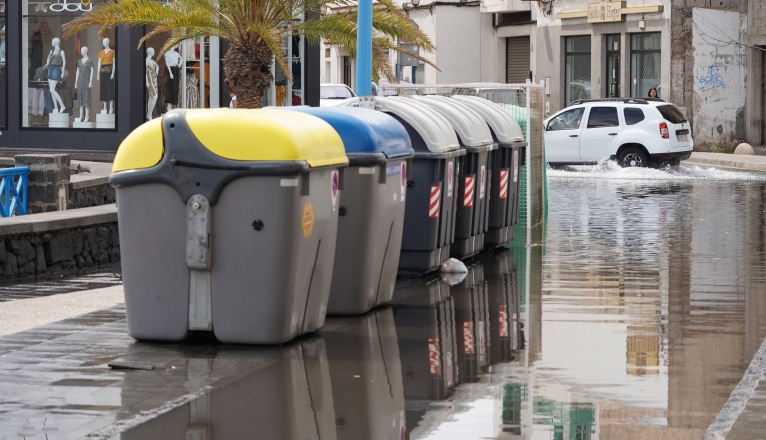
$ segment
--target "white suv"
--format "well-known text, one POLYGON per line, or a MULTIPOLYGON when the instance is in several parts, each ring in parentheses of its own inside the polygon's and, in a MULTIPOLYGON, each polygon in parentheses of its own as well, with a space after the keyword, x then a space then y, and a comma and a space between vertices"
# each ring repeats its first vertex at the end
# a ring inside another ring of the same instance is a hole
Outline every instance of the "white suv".
POLYGON ((680 109, 674 105, 657 98, 606 98, 574 101, 570 106, 555 114, 544 122, 545 158, 550 165, 572 165, 595 164, 605 159, 616 160, 619 165, 625 167, 645 167, 651 164, 677 164, 691 155, 693 147, 689 124, 680 109))

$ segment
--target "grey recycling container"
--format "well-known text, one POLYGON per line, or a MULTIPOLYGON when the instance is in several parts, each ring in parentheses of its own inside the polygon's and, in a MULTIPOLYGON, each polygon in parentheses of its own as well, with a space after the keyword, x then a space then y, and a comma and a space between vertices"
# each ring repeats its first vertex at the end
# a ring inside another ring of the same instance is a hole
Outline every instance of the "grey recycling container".
POLYGON ((361 439, 380 440, 405 438, 405 404, 403 390, 401 364, 393 313, 390 307, 381 307, 363 316, 330 317, 322 331, 327 349, 334 407, 336 420, 344 420, 336 426, 337 440, 356 440, 361 439))
POLYGON ((518 220, 520 177, 520 168, 523 163, 527 144, 524 139, 521 129, 515 119, 498 105, 481 97, 456 95, 452 97, 469 107, 480 115, 488 124, 492 135, 499 148, 491 153, 491 182, 493 182, 489 198, 488 230, 485 235, 484 244, 486 248, 494 248, 504 246, 513 240, 514 226, 518 220))
POLYGON ((396 118, 406 129, 415 152, 408 182, 405 212, 405 220, 399 265, 399 272, 403 274, 421 274, 435 270, 449 259, 450 249, 455 237, 455 208, 457 201, 457 190, 455 183, 459 157, 465 155, 465 151, 460 149, 455 131, 444 117, 430 107, 409 98, 401 97, 375 97, 375 108, 396 118))
POLYGON ((344 174, 344 188, 339 208, 338 233, 330 297, 327 310, 329 314, 360 314, 391 301, 398 269, 404 223, 407 182, 414 153, 406 130, 393 116, 369 109, 348 107, 340 108, 293 107, 292 110, 312 115, 325 121, 332 126, 342 139, 349 162, 349 167, 344 174))
POLYGON ((341 139, 328 123, 309 115, 270 109, 252 110, 207 109, 203 110, 173 110, 162 118, 144 124, 127 137, 117 152, 110 182, 116 189, 124 286, 129 334, 136 339, 182 341, 190 331, 212 331, 221 342, 253 344, 278 344, 320 328, 324 323, 334 260, 341 172, 347 163, 341 139))
POLYGON ((491 152, 497 148, 487 124, 481 116, 457 100, 449 97, 439 96, 415 96, 414 99, 429 106, 444 116, 450 123, 457 134, 461 147, 467 154, 461 159, 457 174, 457 187, 458 199, 456 204, 455 239, 450 250, 450 256, 461 259, 475 255, 484 248, 484 235, 488 229, 488 202, 492 182, 489 175, 492 157, 491 152))

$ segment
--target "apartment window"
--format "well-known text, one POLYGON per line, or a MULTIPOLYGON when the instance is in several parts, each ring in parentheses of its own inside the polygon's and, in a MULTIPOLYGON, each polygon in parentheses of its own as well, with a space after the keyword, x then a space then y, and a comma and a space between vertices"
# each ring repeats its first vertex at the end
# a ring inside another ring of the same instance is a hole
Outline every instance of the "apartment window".
POLYGON ((566 37, 565 42, 565 102, 569 103, 575 100, 582 99, 589 99, 591 96, 591 36, 566 37))
POLYGON ((349 56, 343 56, 342 59, 343 63, 342 68, 342 75, 343 83, 352 88, 351 79, 351 69, 352 71, 351 61, 349 56))
POLYGON ((618 97, 621 95, 620 80, 621 76, 620 69, 621 49, 620 44, 621 34, 612 34, 606 36, 606 67, 605 84, 606 88, 605 92, 605 96, 610 97, 618 97))
POLYGON ((661 72, 661 33, 631 34, 631 77, 632 81, 631 90, 632 97, 646 97, 651 88, 656 88, 658 93, 658 97, 662 97, 660 84, 661 72))

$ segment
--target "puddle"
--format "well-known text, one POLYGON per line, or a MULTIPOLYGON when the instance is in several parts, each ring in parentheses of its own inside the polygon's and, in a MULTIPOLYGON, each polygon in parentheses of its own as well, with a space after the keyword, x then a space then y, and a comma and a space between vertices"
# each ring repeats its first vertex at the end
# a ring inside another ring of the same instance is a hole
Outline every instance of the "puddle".
POLYGON ((711 180, 736 181, 751 181, 755 182, 766 181, 766 173, 762 173, 723 169, 712 167, 686 164, 676 167, 669 167, 660 169, 648 168, 622 168, 615 161, 601 161, 598 165, 586 166, 567 166, 561 169, 554 169, 548 166, 547 173, 548 178, 593 178, 619 180, 666 181, 711 180))

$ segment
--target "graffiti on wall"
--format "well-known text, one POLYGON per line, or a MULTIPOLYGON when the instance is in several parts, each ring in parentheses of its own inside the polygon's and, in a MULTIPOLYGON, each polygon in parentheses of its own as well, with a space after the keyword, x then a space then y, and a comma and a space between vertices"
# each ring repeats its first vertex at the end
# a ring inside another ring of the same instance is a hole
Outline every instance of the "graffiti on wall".
POLYGON ((707 75, 703 75, 697 78, 700 85, 700 92, 704 93, 705 91, 714 89, 723 88, 727 88, 720 71, 719 67, 715 66, 709 66, 707 70, 707 75))

